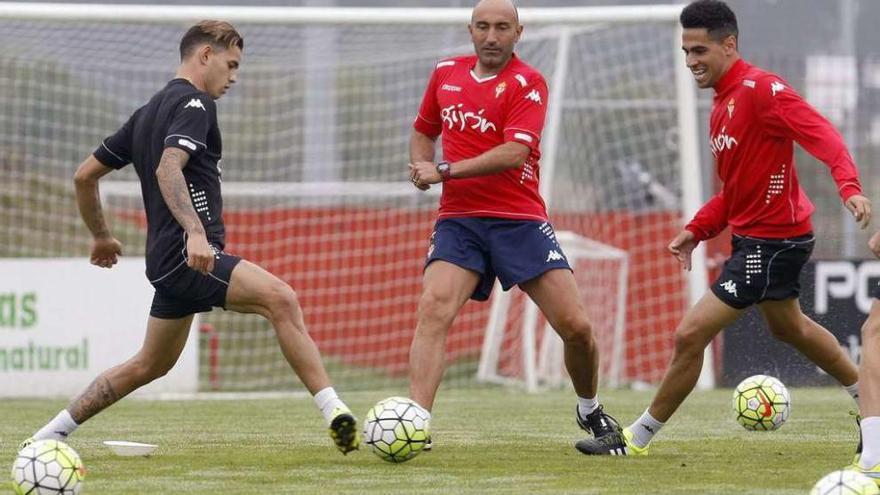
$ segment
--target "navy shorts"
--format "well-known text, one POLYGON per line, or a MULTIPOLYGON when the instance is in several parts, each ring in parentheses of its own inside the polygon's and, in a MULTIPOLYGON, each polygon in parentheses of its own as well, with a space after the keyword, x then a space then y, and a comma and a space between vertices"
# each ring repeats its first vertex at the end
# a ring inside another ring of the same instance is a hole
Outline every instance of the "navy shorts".
POLYGON ((725 303, 736 309, 743 309, 766 300, 785 300, 799 297, 800 289, 799 279, 802 269, 809 259, 815 243, 813 233, 802 236, 784 239, 771 239, 734 235, 732 241, 732 255, 725 263, 722 272, 711 287, 712 292, 725 303))
POLYGON ((564 254, 557 241, 552 227, 548 222, 466 217, 439 219, 432 234, 425 267, 436 260, 442 260, 481 274, 481 279, 471 298, 480 301, 488 300, 497 276, 505 291, 518 284, 531 280, 552 269, 571 269, 564 254))
POLYGON ((223 251, 215 249, 214 269, 210 274, 204 275, 192 269, 184 262, 165 276, 150 283, 156 288, 150 311, 151 316, 163 319, 178 319, 195 313, 211 311, 215 307, 225 308, 226 295, 233 270, 242 259, 223 251))

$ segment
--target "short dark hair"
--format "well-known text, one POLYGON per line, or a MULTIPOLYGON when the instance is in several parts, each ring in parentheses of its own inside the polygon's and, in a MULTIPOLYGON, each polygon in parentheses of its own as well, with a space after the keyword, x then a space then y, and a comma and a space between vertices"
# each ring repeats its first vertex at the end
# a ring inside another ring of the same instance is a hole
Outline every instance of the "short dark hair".
POLYGON ((209 42, 214 48, 227 49, 236 46, 243 51, 243 38, 230 23, 224 21, 208 20, 203 20, 190 28, 182 38, 180 44, 180 58, 183 60, 190 55, 196 47, 209 42))
POLYGON ((687 5, 680 14, 680 22, 683 28, 706 28, 709 36, 716 41, 720 41, 730 36, 738 39, 738 26, 735 14, 725 2, 720 0, 696 0, 687 5))

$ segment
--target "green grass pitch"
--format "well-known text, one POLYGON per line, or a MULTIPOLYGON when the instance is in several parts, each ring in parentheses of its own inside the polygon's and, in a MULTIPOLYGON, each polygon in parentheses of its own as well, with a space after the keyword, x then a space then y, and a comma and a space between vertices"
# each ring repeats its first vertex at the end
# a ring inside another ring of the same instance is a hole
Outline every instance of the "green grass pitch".
MULTIPOLYGON (((803 494, 822 476, 849 463, 858 438, 855 424, 848 412, 854 405, 842 389, 792 389, 792 418, 777 432, 748 432, 736 423, 731 408, 731 390, 694 393, 653 443, 648 458, 592 458, 579 454, 572 445, 582 434, 573 421, 574 399, 572 392, 556 391, 533 395, 497 388, 441 390, 432 421, 435 449, 399 466, 384 462, 364 449, 344 457, 334 449, 311 399, 165 401, 125 400, 82 426, 69 443, 79 452, 88 471, 83 494, 221 493, 225 494, 440 493, 733 494, 803 494), (99 443, 110 439, 159 443, 160 449, 150 458, 119 458, 99 443)), ((18 444, 65 405, 64 401, 4 400, 0 405, 0 452, 6 479, 18 444)), ((600 397, 609 412, 626 425, 647 406, 651 393, 628 391, 602 391, 600 397)), ((344 393, 360 418, 376 400, 401 393, 400 389, 375 392, 344 393)))

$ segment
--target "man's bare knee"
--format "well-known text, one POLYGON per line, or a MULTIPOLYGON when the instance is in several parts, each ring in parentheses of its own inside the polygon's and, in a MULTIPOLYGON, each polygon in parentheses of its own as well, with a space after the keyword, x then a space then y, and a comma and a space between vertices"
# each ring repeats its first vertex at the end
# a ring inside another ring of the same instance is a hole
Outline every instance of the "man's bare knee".
POLYGON ((593 326, 586 316, 573 312, 565 315, 556 322, 556 327, 554 327, 561 338, 566 344, 579 345, 590 347, 594 345, 593 326))
POLYGON ((804 332, 802 326, 794 324, 786 325, 775 324, 769 326, 770 334, 776 339, 785 343, 790 343, 798 341, 803 336, 804 332))
POLYGON ((147 360, 137 356, 127 362, 124 367, 124 372, 139 386, 145 385, 167 374, 173 367, 176 361, 164 359, 160 360, 147 360))
POLYGON ((869 318, 861 328, 861 334, 864 347, 865 341, 871 341, 876 342, 880 341, 880 318, 869 318))
POLYGON ((707 343, 702 336, 702 329, 698 326, 694 324, 683 324, 675 331, 674 342, 675 357, 690 358, 702 355, 707 343))
POLYGON ((458 309, 457 302, 451 292, 439 290, 427 289, 422 292, 419 302, 418 311, 419 321, 446 322, 451 322, 454 318, 458 309))
POLYGON ((279 280, 272 285, 266 298, 265 304, 269 312, 270 317, 274 320, 292 317, 296 317, 301 311, 300 306, 296 292, 287 284, 279 280))

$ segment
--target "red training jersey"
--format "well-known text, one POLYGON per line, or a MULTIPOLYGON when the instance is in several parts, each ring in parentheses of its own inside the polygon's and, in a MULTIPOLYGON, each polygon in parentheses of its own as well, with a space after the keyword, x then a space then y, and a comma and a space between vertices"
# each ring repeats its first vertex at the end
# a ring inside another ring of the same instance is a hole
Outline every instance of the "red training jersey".
POLYGON ((529 156, 521 167, 486 176, 453 179, 444 183, 438 217, 489 217, 547 221, 546 207, 539 193, 539 146, 545 118, 548 90, 543 76, 514 55, 504 69, 495 75, 479 78, 473 71, 477 61, 477 56, 466 56, 443 60, 437 64, 426 89, 414 126, 416 131, 433 138, 441 134, 443 158, 453 162, 476 157, 506 142, 514 141, 530 147, 529 156))
POLYGON ((780 77, 739 60, 730 69, 715 86, 715 94, 710 121, 710 143, 723 189, 705 204, 686 227, 699 241, 716 236, 729 224, 734 234, 770 238, 787 238, 809 233, 812 229, 810 217, 815 208, 799 184, 794 162, 794 142, 828 166, 843 201, 861 192, 857 169, 842 138, 833 125, 811 106, 780 77))

